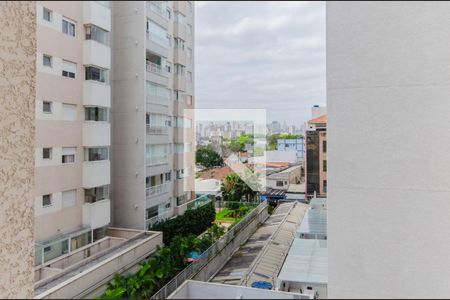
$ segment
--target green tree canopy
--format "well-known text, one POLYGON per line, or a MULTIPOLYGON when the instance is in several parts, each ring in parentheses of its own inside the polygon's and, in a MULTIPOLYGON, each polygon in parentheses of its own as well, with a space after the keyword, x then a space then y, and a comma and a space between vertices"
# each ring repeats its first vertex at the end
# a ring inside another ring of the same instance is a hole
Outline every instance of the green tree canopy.
POLYGON ((216 152, 209 147, 201 147, 196 150, 196 164, 197 164, 204 167, 205 168, 211 168, 217 166, 223 166, 224 163, 222 157, 216 152))

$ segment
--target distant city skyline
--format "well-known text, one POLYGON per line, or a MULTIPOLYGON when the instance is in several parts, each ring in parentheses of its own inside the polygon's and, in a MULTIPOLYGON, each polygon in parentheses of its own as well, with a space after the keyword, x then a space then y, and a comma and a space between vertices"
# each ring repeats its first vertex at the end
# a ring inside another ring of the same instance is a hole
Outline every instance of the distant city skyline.
POLYGON ((196 64, 196 108, 267 108, 267 123, 274 121, 285 122, 298 126, 310 119, 312 105, 326 105, 325 80, 325 2, 261 2, 257 5, 247 2, 209 2, 197 1, 196 6, 196 50, 195 54, 196 64))

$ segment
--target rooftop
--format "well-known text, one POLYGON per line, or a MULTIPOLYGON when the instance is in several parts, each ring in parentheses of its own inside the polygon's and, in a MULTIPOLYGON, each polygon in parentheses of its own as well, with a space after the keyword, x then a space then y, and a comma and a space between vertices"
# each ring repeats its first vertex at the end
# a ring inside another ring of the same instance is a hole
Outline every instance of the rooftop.
POLYGON ((303 235, 309 235, 307 234, 316 235, 325 235, 326 237, 327 231, 327 210, 323 209, 309 209, 306 214, 300 226, 297 231, 297 237, 301 237, 303 235))
POLYGON ((304 239, 296 238, 293 242, 290 249, 282 269, 278 277, 279 285, 281 281, 290 282, 305 283, 316 284, 327 284, 328 280, 328 260, 327 241, 325 240, 304 239))
POLYGON ((326 125, 327 121, 327 116, 326 114, 321 116, 320 116, 316 118, 312 119, 307 122, 310 124, 321 124, 325 123, 326 125))

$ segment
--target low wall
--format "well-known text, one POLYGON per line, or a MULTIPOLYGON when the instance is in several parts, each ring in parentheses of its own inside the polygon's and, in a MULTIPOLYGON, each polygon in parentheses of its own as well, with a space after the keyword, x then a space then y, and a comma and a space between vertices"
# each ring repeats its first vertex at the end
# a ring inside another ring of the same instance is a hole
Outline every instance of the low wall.
POLYGON ((247 226, 240 230, 237 235, 235 235, 231 241, 224 241, 229 243, 211 260, 202 268, 198 272, 191 280, 205 281, 209 281, 229 260, 235 251, 239 249, 251 236, 256 230, 259 224, 263 223, 267 219, 269 215, 267 206, 247 224, 247 226))

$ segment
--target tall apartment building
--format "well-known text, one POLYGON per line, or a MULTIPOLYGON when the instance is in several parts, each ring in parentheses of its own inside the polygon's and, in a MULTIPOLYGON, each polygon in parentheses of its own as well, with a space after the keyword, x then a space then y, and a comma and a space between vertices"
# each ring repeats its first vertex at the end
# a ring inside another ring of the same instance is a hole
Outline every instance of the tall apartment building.
POLYGON ((109 113, 111 105, 109 71, 111 67, 111 51, 109 38, 111 29, 111 11, 109 1, 77 1, 73 2, 51 1, 36 1, 36 33, 37 41, 36 58, 35 155, 35 264, 38 265, 73 251, 105 236, 105 228, 110 222, 110 202, 108 193, 110 182, 110 124, 109 113))
MULTIPOLYGON (((327 193, 327 115, 322 115, 308 121, 308 127, 306 131, 306 194, 309 198, 315 195, 319 197, 326 197, 327 193)), ((313 107, 313 116, 315 115, 313 107)))
POLYGON ((194 135, 192 115, 184 110, 194 108, 194 16, 193 1, 120 1, 112 3, 113 13, 113 104, 112 108, 113 128, 112 156, 113 160, 112 172, 114 213, 114 224, 125 227, 144 229, 159 220, 183 213, 191 200, 195 199, 194 188, 194 135))
POLYGON ((450 151, 449 121, 450 109, 450 2, 327 2, 326 23, 327 80, 329 149, 328 236, 329 268, 328 294, 330 298, 447 298, 450 294, 450 255, 449 215, 450 207, 450 151))

